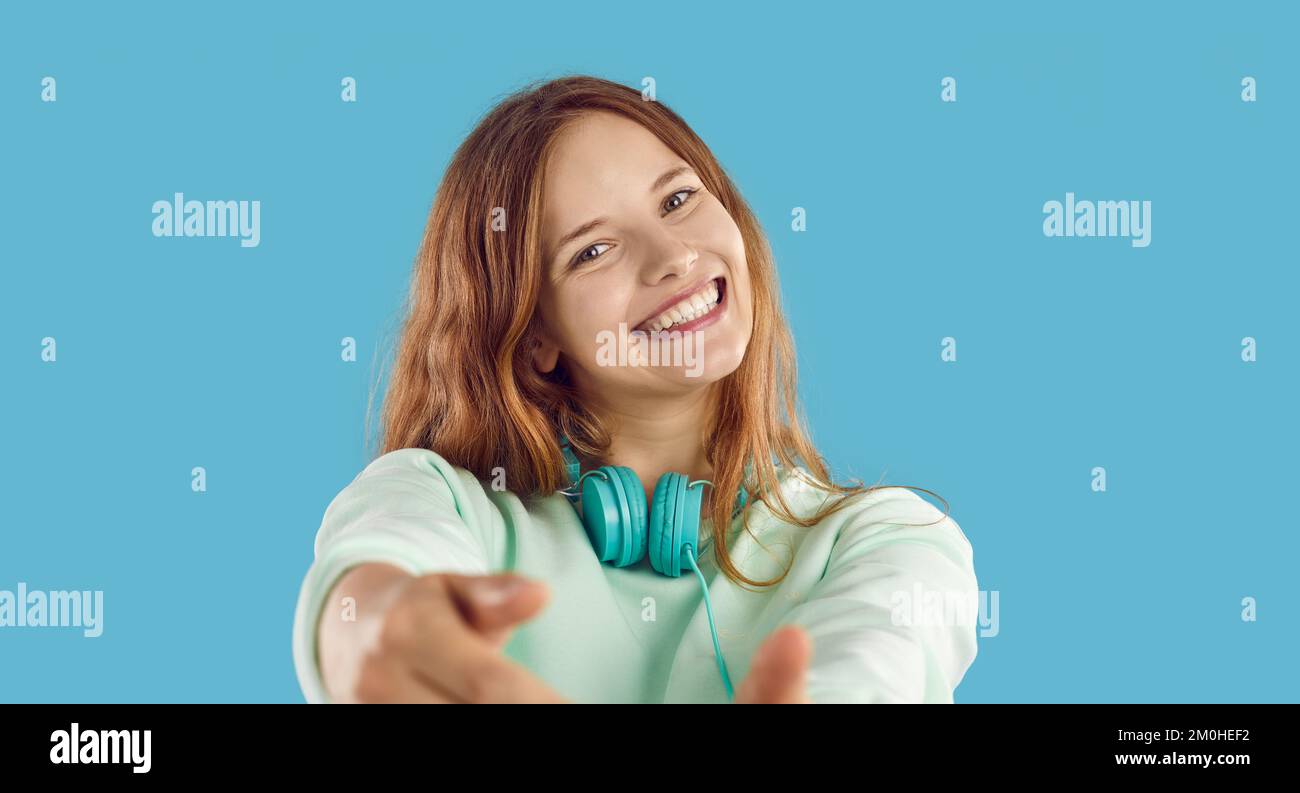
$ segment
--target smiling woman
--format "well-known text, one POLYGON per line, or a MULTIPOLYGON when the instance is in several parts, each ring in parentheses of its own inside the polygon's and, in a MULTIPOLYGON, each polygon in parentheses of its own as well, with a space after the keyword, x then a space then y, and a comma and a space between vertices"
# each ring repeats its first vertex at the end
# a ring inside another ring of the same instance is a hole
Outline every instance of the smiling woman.
POLYGON ((674 111, 628 87, 592 77, 567 77, 522 90, 493 108, 457 150, 438 190, 412 277, 410 305, 385 403, 382 454, 336 497, 325 513, 295 619, 295 660, 309 701, 947 702, 976 655, 975 620, 897 619, 894 596, 918 589, 973 600, 977 591, 971 546, 953 519, 904 487, 835 484, 800 424, 792 340, 781 312, 775 266, 758 222, 707 146, 674 111), (602 344, 648 333, 686 335, 700 341, 696 364, 641 366, 602 355, 602 344), (734 692, 725 659, 743 680, 734 692))

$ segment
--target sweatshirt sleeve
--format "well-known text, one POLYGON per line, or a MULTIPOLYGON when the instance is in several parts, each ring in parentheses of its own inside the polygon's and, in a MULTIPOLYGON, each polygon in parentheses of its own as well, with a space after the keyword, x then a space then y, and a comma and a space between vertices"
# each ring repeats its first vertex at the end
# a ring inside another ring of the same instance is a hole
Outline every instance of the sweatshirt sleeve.
POLYGON ((308 703, 329 702, 320 674, 317 655, 317 627, 325 599, 335 582, 349 569, 364 562, 386 562, 415 575, 437 572, 487 574, 498 554, 501 533, 493 531, 492 508, 477 481, 469 473, 455 467, 433 451, 412 448, 394 451, 375 459, 329 503, 315 539, 315 556, 301 587, 294 618, 293 653, 297 678, 308 703))
POLYGON ((954 691, 977 654, 978 586, 974 570, 972 546, 955 521, 908 489, 892 488, 862 498, 866 505, 847 518, 834 543, 825 572, 806 598, 781 621, 799 623, 814 641, 807 692, 814 703, 952 703, 954 691))

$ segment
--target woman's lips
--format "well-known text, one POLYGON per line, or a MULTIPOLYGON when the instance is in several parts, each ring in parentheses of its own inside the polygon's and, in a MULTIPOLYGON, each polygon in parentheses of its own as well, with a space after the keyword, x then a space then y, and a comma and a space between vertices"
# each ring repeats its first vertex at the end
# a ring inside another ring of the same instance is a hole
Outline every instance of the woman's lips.
MULTIPOLYGON (((725 277, 720 276, 715 279, 718 283, 719 297, 717 304, 706 314, 684 323, 674 325, 658 332, 666 334, 679 331, 683 332, 699 330, 715 323, 722 317, 729 305, 729 291, 725 277)), ((646 325, 654 319, 653 317, 633 330, 653 334, 646 325)))
POLYGON ((693 295, 699 294, 711 283, 716 282, 719 293, 719 303, 721 299, 721 295, 725 284, 725 276, 719 275, 699 282, 692 286, 679 292, 659 306, 655 312, 633 327, 633 330, 649 332, 653 322, 666 312, 693 295))

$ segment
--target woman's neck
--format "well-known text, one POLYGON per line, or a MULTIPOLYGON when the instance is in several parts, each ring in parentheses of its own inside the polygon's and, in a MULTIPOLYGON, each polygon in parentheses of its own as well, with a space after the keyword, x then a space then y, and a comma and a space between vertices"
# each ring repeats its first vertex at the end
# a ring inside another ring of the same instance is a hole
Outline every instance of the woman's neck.
POLYGON ((705 455, 705 440, 714 420, 713 385, 675 399, 640 399, 601 403, 600 412, 610 425, 611 443, 605 464, 629 467, 636 473, 646 490, 647 498, 651 497, 656 483, 665 472, 678 472, 688 475, 691 480, 711 478, 712 468, 705 455))

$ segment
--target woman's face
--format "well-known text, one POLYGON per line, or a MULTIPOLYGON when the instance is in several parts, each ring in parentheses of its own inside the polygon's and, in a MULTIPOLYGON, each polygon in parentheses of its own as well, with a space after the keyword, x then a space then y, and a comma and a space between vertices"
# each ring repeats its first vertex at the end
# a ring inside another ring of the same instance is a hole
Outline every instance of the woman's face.
POLYGON ((544 277, 540 303, 544 340, 534 359, 540 371, 551 371, 561 353, 578 387, 607 395, 678 394, 719 380, 739 367, 752 331, 752 296, 742 236, 731 216, 690 167, 651 132, 630 119, 608 112, 589 112, 562 131, 544 174, 542 236, 544 277))

